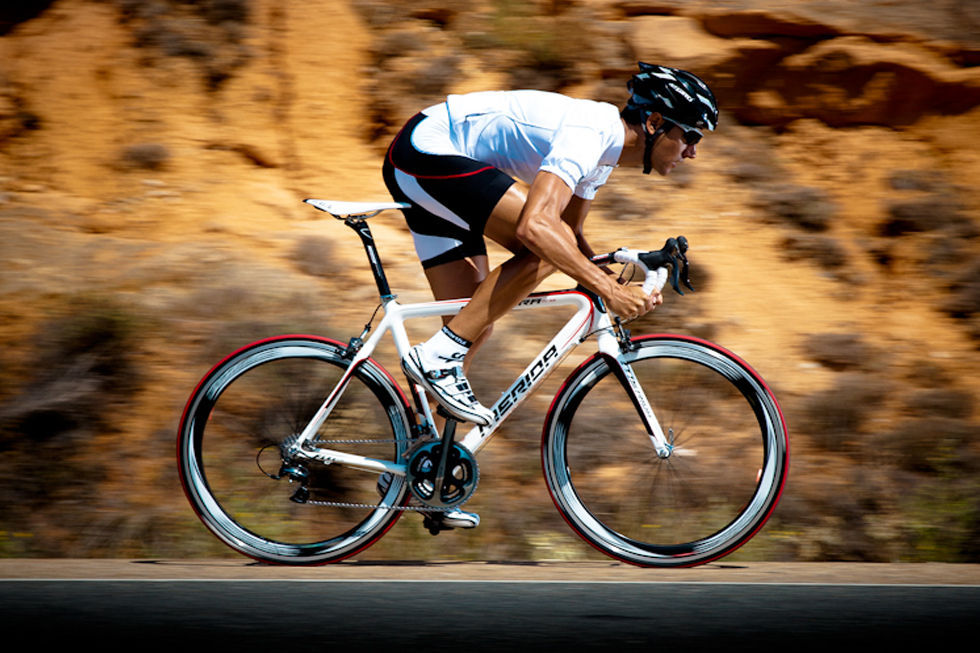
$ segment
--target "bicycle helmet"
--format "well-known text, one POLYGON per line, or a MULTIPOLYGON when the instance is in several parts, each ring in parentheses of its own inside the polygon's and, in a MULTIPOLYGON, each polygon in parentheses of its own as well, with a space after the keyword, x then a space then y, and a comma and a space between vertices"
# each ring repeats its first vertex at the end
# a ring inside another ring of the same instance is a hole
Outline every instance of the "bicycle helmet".
POLYGON ((679 69, 639 62, 640 72, 634 75, 626 85, 632 94, 625 110, 637 115, 646 134, 646 146, 644 158, 644 173, 648 175, 652 168, 651 159, 653 144, 661 134, 669 131, 672 125, 677 125, 684 131, 686 143, 693 144, 699 141, 703 130, 713 131, 717 125, 719 114, 715 97, 705 82, 692 73, 679 69), (666 121, 653 133, 648 132, 646 126, 647 119, 652 112, 659 112, 666 121))

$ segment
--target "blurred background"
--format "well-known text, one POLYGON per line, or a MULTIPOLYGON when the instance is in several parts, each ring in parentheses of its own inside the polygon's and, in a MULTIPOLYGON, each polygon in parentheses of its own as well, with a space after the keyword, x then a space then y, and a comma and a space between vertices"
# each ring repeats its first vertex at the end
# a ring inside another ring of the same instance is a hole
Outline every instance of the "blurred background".
MULTIPOLYGON (((894 1, 388 0, 10 0, 0 7, 0 555, 8 557, 160 557, 233 555, 204 529, 190 510, 176 477, 175 435, 183 404, 201 376, 226 353, 255 339, 284 332, 311 332, 347 341, 367 320, 377 300, 358 241, 343 226, 302 204, 301 199, 387 200, 379 169, 387 143, 406 118, 452 92, 532 87, 621 104, 637 59, 686 68, 707 79, 721 100, 722 124, 669 179, 621 168, 600 192, 586 232, 597 248, 658 247, 668 235, 688 236, 696 294, 674 295, 632 331, 678 331, 712 339, 750 362, 769 382, 783 405, 791 436, 791 470, 783 500, 767 527, 732 560, 980 561, 980 188, 980 5, 970 0, 894 1)), ((519 411, 481 455, 481 487, 468 506, 484 518, 480 529, 431 538, 410 514, 360 559, 578 560, 602 557, 574 536, 555 511, 541 477, 538 449, 544 410, 573 360, 519 411)), ((405 302, 429 298, 406 229, 394 212, 371 221, 393 285, 405 302)), ((502 322, 472 374, 479 393, 490 393, 525 364, 527 351, 506 345, 511 334, 537 331, 526 315, 502 322)), ((381 363, 397 371, 397 361, 381 352, 381 363)), ((549 287, 570 285, 558 275, 549 287)))

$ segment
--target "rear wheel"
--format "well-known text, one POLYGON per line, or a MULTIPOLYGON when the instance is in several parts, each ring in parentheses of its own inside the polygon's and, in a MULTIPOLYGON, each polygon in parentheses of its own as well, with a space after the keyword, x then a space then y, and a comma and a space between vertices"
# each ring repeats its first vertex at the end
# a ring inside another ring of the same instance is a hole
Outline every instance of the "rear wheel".
MULTIPOLYGON (((180 476, 191 505, 205 525, 227 545, 248 556, 274 563, 297 564, 322 564, 348 557, 377 541, 397 519, 401 512, 393 509, 407 501, 407 486, 403 476, 393 476, 386 489, 378 489, 378 474, 335 464, 283 460, 284 445, 301 432, 349 366, 341 343, 306 336, 276 338, 252 344, 225 359, 203 379, 187 404, 179 429, 178 454, 180 476)), ((409 409, 395 382, 375 363, 367 360, 356 369, 345 391, 316 437, 321 446, 383 460, 403 462, 401 456, 410 444, 409 409)))
POLYGON ((588 360, 571 375, 556 398, 545 424, 542 453, 545 477, 556 506, 573 529, 596 548, 617 559, 643 566, 694 566, 726 555, 745 543, 761 528, 777 504, 787 472, 788 446, 786 430, 779 406, 765 382, 737 357, 711 343, 681 336, 653 336, 634 339, 635 350, 626 357, 674 450, 666 459, 657 456, 637 411, 608 361, 599 355, 588 360))

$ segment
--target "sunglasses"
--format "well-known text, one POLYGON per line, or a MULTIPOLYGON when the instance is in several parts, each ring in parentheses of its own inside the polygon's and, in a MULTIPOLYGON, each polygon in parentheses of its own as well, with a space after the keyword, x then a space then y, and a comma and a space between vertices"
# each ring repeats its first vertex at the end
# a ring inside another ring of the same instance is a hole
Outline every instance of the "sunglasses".
MULTIPOLYGON (((698 129, 674 122, 670 124, 678 127, 682 130, 684 142, 688 145, 694 145, 700 142, 703 137, 703 133, 698 129)), ((666 131, 670 131, 668 128, 666 131)))
POLYGON ((684 140, 687 145, 694 145, 698 143, 702 140, 703 134, 699 131, 695 129, 685 130, 683 136, 684 140))

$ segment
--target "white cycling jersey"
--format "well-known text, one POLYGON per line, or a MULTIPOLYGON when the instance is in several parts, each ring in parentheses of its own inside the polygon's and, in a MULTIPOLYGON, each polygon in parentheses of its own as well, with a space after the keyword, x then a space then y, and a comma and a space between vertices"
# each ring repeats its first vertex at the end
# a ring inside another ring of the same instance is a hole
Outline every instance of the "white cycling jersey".
POLYGON ((618 109, 611 104, 567 97, 559 94, 533 90, 490 91, 448 96, 446 101, 423 110, 426 117, 412 133, 412 145, 420 151, 431 154, 462 155, 491 165, 530 185, 540 169, 559 176, 580 198, 592 200, 597 189, 605 183, 617 163, 623 148, 625 133, 618 109))

